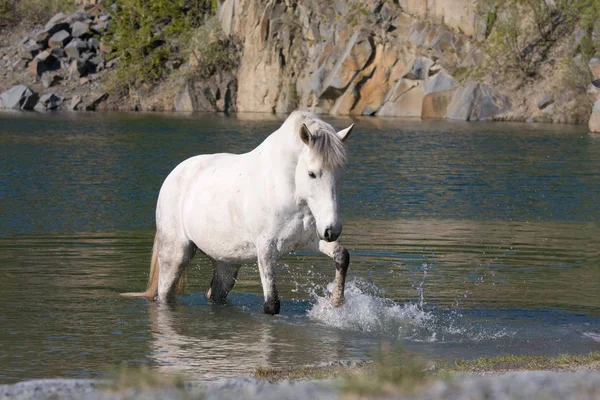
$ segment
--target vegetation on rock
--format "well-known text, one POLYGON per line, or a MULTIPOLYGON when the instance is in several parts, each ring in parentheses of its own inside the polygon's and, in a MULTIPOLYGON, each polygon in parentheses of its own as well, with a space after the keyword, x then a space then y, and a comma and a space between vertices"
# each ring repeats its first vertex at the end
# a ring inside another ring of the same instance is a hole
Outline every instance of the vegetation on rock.
POLYGON ((215 0, 116 0, 113 15, 114 21, 110 35, 110 39, 114 48, 113 57, 119 57, 119 64, 113 85, 117 89, 129 89, 145 83, 153 83, 165 77, 167 73, 177 68, 184 62, 181 51, 192 32, 203 24, 206 18, 215 13, 217 5, 215 0))

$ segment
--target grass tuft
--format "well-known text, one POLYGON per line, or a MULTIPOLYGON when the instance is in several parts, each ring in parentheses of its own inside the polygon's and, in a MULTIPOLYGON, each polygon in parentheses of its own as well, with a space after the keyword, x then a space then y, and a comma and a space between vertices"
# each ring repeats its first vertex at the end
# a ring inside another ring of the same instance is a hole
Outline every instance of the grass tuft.
POLYGON ((184 390, 185 382, 182 376, 155 371, 146 366, 136 368, 123 365, 117 370, 109 373, 109 383, 106 389, 110 391, 122 392, 131 389, 149 390, 156 389, 169 389, 184 390))

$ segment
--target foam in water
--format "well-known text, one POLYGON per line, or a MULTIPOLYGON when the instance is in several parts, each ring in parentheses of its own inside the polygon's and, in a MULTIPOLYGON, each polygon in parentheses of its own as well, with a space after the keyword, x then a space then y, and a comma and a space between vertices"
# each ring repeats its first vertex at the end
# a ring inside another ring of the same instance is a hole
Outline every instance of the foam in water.
MULTIPOLYGON (((493 332, 483 327, 465 320, 459 312, 454 311, 445 315, 440 315, 423 309, 424 297, 420 292, 418 303, 399 304, 385 297, 377 286, 357 279, 346 282, 345 295, 345 302, 339 309, 332 306, 327 295, 318 295, 314 289, 311 294, 315 301, 308 313, 309 318, 320 323, 337 328, 402 337, 414 341, 444 342, 479 341, 500 338, 512 334, 503 329, 493 332)), ((333 284, 328 284, 328 292, 333 291, 333 284)))

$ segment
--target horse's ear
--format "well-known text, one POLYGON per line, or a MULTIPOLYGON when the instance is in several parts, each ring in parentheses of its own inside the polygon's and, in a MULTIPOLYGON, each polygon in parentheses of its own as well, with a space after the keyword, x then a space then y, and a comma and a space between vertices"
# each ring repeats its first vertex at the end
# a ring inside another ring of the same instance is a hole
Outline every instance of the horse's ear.
POLYGON ((352 124, 347 128, 342 130, 337 133, 341 140, 344 141, 349 137, 353 130, 354 124, 352 124))
POLYGON ((300 128, 300 132, 299 132, 301 140, 308 146, 310 146, 311 140, 311 134, 306 125, 303 123, 300 128))

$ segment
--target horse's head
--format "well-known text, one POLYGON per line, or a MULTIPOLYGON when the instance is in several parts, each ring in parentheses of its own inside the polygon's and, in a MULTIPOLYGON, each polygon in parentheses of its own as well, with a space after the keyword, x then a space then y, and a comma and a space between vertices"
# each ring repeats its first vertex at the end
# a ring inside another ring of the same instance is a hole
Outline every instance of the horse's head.
POLYGON ((343 142, 349 137, 354 125, 337 132, 329 125, 320 120, 314 119, 301 124, 297 133, 304 144, 296 169, 295 178, 297 195, 307 203, 315 219, 318 236, 323 240, 334 241, 340 236, 342 229, 342 222, 339 215, 338 198, 339 189, 346 160, 346 152, 343 142))

